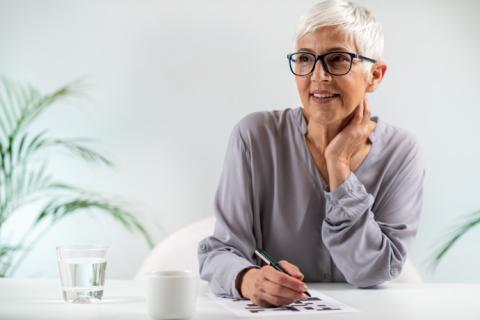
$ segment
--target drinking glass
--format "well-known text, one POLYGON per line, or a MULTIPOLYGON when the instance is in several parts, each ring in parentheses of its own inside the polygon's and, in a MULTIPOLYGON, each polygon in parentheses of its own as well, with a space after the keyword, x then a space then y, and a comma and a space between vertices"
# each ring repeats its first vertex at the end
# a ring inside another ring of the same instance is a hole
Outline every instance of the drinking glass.
POLYGON ((104 289, 106 264, 106 257, 107 247, 98 245, 70 245, 66 246, 61 246, 57 247, 57 255, 64 300, 71 303, 91 303, 100 302, 102 298, 104 289))

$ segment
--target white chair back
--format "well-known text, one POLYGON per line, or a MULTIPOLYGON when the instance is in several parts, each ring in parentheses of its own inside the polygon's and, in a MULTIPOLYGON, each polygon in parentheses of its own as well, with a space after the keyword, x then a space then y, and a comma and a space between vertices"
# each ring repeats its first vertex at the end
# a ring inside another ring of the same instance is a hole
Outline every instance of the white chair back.
MULTIPOLYGON (((213 234, 214 226, 214 217, 209 217, 196 222, 185 227, 175 232, 159 243, 156 246, 143 263, 136 274, 134 279, 140 279, 144 274, 152 271, 167 270, 191 270, 198 273, 199 268, 197 254, 197 247, 199 242, 206 237, 213 234)), ((421 283, 422 279, 416 270, 412 262, 407 258, 406 262, 399 277, 392 281, 396 283, 421 283)))
POLYGON ((145 260, 135 275, 135 279, 140 279, 145 273, 162 270, 191 270, 195 272, 199 270, 197 250, 198 244, 203 238, 213 234, 214 224, 214 218, 212 217, 198 221, 183 228, 175 232, 162 241, 158 243, 145 260))

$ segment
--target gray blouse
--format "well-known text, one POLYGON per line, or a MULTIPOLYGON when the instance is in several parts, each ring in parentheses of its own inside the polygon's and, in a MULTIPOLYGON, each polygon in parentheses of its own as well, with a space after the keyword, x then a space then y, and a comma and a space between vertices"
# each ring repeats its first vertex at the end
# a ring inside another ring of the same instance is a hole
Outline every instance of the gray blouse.
POLYGON ((358 169, 354 172, 333 192, 328 192, 328 186, 318 171, 306 144, 305 137, 307 125, 301 108, 278 111, 253 113, 240 121, 234 128, 229 141, 223 170, 214 203, 216 223, 213 235, 201 241, 198 250, 201 278, 208 281, 211 289, 215 294, 241 297, 234 280, 240 271, 262 263, 254 255, 255 248, 263 248, 278 260, 284 259, 298 266, 304 275, 306 282, 347 282, 358 287, 370 287, 394 278, 399 275, 405 260, 408 247, 416 234, 422 206, 422 194, 424 171, 420 150, 416 140, 404 130, 387 124, 374 117, 377 126, 370 136, 372 146, 368 155, 358 169))

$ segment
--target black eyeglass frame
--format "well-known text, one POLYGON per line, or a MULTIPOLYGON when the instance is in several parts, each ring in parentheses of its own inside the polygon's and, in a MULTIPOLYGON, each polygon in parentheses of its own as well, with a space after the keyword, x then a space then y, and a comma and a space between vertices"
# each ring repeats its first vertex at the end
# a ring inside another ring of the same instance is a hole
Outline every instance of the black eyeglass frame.
POLYGON ((313 73, 318 61, 320 61, 325 72, 333 76, 341 76, 345 75, 349 73, 351 69, 353 64, 353 60, 355 58, 368 61, 376 64, 377 60, 355 53, 343 51, 334 51, 319 55, 309 52, 300 51, 292 53, 286 55, 289 62, 289 66, 292 73, 296 76, 307 76, 313 73), (346 72, 341 74, 337 74, 330 72, 324 58, 328 55, 338 53, 350 55, 351 59, 350 62, 350 66, 346 72), (311 71, 305 74, 301 75, 294 72, 292 65, 292 56, 296 54, 307 54, 314 57, 314 62, 311 71))

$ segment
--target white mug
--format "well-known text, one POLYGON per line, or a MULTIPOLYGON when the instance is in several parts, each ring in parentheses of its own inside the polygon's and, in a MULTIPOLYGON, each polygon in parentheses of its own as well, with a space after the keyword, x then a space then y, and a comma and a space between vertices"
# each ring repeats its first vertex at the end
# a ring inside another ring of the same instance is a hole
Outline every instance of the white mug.
POLYGON ((198 284, 197 276, 194 272, 186 270, 174 270, 170 271, 157 271, 146 274, 147 294, 146 296, 148 313, 152 319, 186 319, 192 317, 195 313, 196 309, 198 284))

